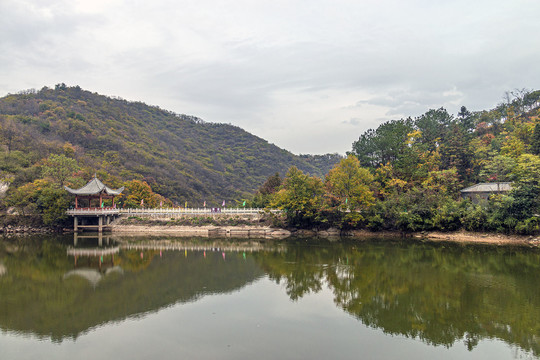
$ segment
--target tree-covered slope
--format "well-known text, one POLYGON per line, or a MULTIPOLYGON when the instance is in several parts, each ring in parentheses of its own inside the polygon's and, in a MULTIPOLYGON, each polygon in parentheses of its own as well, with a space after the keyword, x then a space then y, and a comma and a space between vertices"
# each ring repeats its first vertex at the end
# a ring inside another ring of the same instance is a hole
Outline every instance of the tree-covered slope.
POLYGON ((97 173, 107 177, 112 186, 128 180, 137 179, 148 181, 154 191, 182 204, 186 201, 194 203, 219 203, 223 200, 237 200, 250 194, 269 176, 278 172, 282 174, 293 165, 313 175, 321 176, 325 173, 306 157, 299 157, 241 129, 231 125, 205 122, 195 117, 177 114, 139 102, 129 102, 123 99, 107 97, 84 90, 77 86, 71 88, 61 84, 52 89, 44 88, 39 91, 28 91, 0 98, 0 112, 1 142, 0 167, 3 177, 11 177, 12 185, 17 186, 39 179, 42 161, 51 154, 65 154, 76 159, 83 172, 90 174, 97 173))

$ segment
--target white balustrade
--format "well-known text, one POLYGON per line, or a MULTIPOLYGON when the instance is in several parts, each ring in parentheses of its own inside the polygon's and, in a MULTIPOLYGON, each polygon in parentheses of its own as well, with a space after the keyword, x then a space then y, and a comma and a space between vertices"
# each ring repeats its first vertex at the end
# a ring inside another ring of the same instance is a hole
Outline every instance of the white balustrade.
MULTIPOLYGON (((161 214, 165 215, 178 214, 199 214, 197 215, 207 214, 211 215, 216 214, 245 214, 243 215, 252 214, 258 214, 263 212, 266 210, 259 208, 218 208, 218 212, 213 212, 211 208, 134 208, 116 208, 109 207, 105 208, 81 208, 71 209, 67 211, 67 215, 90 215, 123 214, 161 214)), ((274 209, 270 209, 270 213, 278 213, 282 210, 274 209)))

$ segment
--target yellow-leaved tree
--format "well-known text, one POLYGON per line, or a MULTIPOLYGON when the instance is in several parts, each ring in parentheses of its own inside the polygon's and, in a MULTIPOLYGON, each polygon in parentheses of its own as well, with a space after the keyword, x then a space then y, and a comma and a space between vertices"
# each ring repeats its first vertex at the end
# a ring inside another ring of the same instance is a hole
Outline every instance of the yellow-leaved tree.
POLYGON ((374 204, 375 201, 372 189, 370 187, 374 180, 373 175, 366 169, 361 167, 358 159, 354 155, 350 155, 343 159, 330 171, 326 177, 325 183, 327 204, 331 211, 339 211, 345 213, 343 217, 345 223, 354 226, 364 218, 362 212, 374 204))
POLYGON ((172 206, 172 202, 164 197, 152 191, 151 187, 145 181, 137 180, 133 180, 125 183, 126 191, 126 197, 124 201, 124 207, 138 208, 140 207, 155 208, 160 206, 172 206))
POLYGON ((289 225, 303 227, 315 225, 318 221, 324 193, 323 184, 319 178, 307 175, 297 168, 293 166, 288 171, 282 185, 280 190, 275 194, 271 205, 283 210, 285 212, 289 225))

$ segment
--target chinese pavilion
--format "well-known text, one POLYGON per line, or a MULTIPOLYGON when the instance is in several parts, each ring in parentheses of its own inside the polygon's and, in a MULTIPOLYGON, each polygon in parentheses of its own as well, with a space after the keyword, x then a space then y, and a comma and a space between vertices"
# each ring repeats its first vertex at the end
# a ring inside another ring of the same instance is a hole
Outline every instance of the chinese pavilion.
POLYGON ((74 189, 64 186, 65 190, 75 195, 75 208, 67 211, 67 214, 74 217, 74 229, 76 233, 80 229, 85 229, 96 230, 102 233, 104 226, 109 226, 111 219, 120 214, 118 209, 117 211, 114 201, 114 197, 120 195, 124 189, 124 187, 115 190, 104 185, 95 175, 94 178, 85 185, 79 189, 74 189), (112 207, 104 207, 104 199, 112 199, 112 207), (87 207, 80 207, 82 202, 87 202, 87 207), (98 202, 97 206, 92 207, 92 203, 98 202))
POLYGON ((79 208, 79 200, 88 200, 88 208, 92 207, 91 206, 92 200, 96 200, 99 199, 98 207, 102 207, 103 201, 105 199, 112 199, 113 206, 114 208, 114 196, 120 195, 124 189, 124 187, 114 190, 104 185, 95 175, 94 178, 90 181, 84 186, 79 189, 72 189, 66 186, 63 187, 70 193, 75 195, 75 208, 79 208))

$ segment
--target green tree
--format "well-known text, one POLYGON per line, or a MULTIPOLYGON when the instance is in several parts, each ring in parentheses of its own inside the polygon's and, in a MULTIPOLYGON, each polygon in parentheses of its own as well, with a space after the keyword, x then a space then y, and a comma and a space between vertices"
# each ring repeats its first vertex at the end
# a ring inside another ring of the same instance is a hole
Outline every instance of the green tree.
POLYGON ((470 133, 474 130, 474 117, 472 113, 464 106, 460 107, 460 111, 457 115, 457 123, 465 132, 470 133))
POLYGON ((473 153, 468 145, 469 145, 471 135, 468 132, 468 128, 460 126, 454 123, 450 126, 446 140, 441 147, 441 167, 444 169, 456 168, 461 179, 467 181, 472 179, 472 165, 473 153))
POLYGON ((532 184, 540 184, 540 156, 529 154, 524 154, 518 158, 516 166, 513 170, 514 175, 516 184, 519 185, 527 183, 532 184))
POLYGON ((19 130, 17 125, 11 117, 5 116, 0 116, 0 134, 3 138, 3 142, 6 146, 8 155, 9 155, 13 148, 13 144, 17 141, 17 134, 19 130))
POLYGON ((408 134, 414 130, 412 120, 408 119, 404 120, 393 120, 382 124, 375 130, 370 129, 360 136, 359 140, 353 143, 352 154, 357 156, 362 166, 372 168, 392 162, 396 162, 407 154, 407 144, 408 134))
POLYGON ((427 150, 434 151, 439 145, 439 143, 445 139, 448 131, 448 129, 453 120, 453 116, 449 114, 443 107, 436 110, 432 109, 414 120, 415 127, 422 132, 421 142, 427 146, 427 150))
POLYGON ((50 177, 62 188, 65 183, 73 174, 79 170, 79 165, 78 167, 77 161, 62 154, 59 155, 55 154, 51 154, 46 161, 42 168, 43 176, 47 176, 50 177))
POLYGON ((10 191, 6 199, 7 206, 11 206, 15 208, 19 214, 24 215, 32 214, 35 211, 34 194, 36 190, 36 183, 27 183, 10 191))
POLYGON ((515 160, 509 157, 502 155, 495 155, 495 153, 492 153, 492 158, 485 162, 483 169, 480 172, 480 177, 488 181, 500 183, 501 182, 508 182, 512 180, 513 171, 516 165, 515 160))
POLYGON ((39 179, 33 182, 25 184, 12 191, 7 199, 8 206, 13 206, 18 210, 21 215, 36 214, 41 215, 44 225, 60 225, 67 219, 66 210, 69 206, 70 202, 67 192, 45 179, 39 179))
POLYGON ((65 214, 70 204, 70 200, 65 190, 59 188, 52 185, 42 188, 38 195, 36 201, 37 206, 42 216, 43 223, 46 225, 60 225, 69 217, 65 214))
POLYGON ((427 143, 424 142, 422 132, 419 130, 411 132, 408 136, 407 147, 408 152, 397 168, 399 177, 405 179, 412 184, 415 184, 424 180, 430 171, 435 171, 439 170, 441 162, 441 157, 438 146, 430 149, 427 143))
POLYGON ((322 206, 324 190, 322 181, 318 178, 307 175, 294 166, 289 169, 283 182, 282 188, 277 192, 272 205, 284 211, 286 215, 289 225, 302 227, 316 224, 319 218, 320 210, 322 206))
POLYGON ((540 156, 529 154, 524 154, 518 158, 518 161, 513 172, 515 181, 511 194, 515 201, 515 206, 512 212, 520 214, 517 219, 521 220, 532 217, 540 213, 540 156))
POLYGON ((533 134, 531 147, 532 153, 536 155, 540 155, 540 122, 539 122, 535 125, 533 134))

